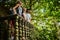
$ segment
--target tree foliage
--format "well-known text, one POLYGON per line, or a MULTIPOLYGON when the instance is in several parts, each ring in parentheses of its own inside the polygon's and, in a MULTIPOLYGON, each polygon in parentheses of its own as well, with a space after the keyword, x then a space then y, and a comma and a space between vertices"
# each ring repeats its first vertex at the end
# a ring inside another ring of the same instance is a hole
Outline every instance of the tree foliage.
MULTIPOLYGON (((36 36, 36 38, 37 40, 60 40, 59 37, 57 36, 58 34, 57 33, 58 30, 60 30, 59 27, 60 26, 59 22, 60 23, 60 17, 59 16, 60 16, 59 12, 60 13, 60 5, 59 5, 60 4, 60 1, 59 0, 40 0, 38 2, 35 2, 35 4, 32 6, 32 10, 33 10, 32 16, 33 15, 33 18, 34 19, 33 22, 35 24, 36 28, 38 28, 38 30, 35 30, 39 32, 34 32, 37 33, 39 36, 36 36), (58 24, 59 24, 59 25, 58 24), (39 31, 38 30, 39 30, 39 31)), ((60 34, 59 35, 60 35, 60 34)))

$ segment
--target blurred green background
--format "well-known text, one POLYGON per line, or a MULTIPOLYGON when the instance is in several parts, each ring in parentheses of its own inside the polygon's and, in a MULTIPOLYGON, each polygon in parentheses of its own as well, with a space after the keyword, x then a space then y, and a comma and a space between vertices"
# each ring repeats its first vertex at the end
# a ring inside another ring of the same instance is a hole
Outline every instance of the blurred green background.
MULTIPOLYGON (((35 28, 32 32, 31 36, 31 40, 60 40, 60 0, 21 0, 23 3, 23 7, 26 7, 27 9, 31 9, 32 23, 35 27, 33 28, 35 28)), ((17 0, 0 0, 0 15, 3 15, 1 14, 6 15, 7 14, 8 16, 8 11, 10 7, 14 7, 16 3, 17 0), (4 11, 1 11, 2 10, 4 11)))

